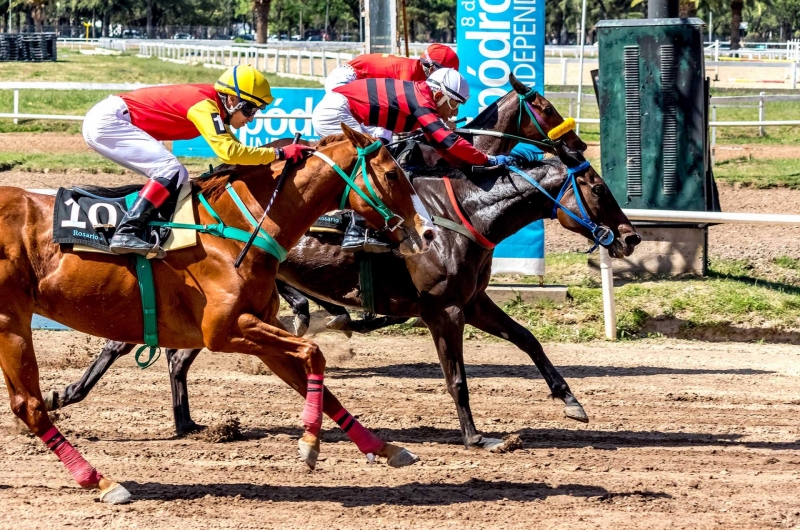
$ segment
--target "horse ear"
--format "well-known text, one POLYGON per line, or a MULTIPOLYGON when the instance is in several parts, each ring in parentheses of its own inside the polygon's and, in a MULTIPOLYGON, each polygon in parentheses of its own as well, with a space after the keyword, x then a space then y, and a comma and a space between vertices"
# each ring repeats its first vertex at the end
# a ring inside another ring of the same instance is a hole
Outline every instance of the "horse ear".
POLYGON ((345 136, 354 146, 361 147, 365 147, 372 143, 369 137, 353 129, 344 123, 341 123, 341 127, 343 132, 345 136))
POLYGON ((513 89, 519 94, 524 95, 528 93, 529 89, 527 86, 522 83, 515 77, 512 72, 509 76, 509 81, 513 89))

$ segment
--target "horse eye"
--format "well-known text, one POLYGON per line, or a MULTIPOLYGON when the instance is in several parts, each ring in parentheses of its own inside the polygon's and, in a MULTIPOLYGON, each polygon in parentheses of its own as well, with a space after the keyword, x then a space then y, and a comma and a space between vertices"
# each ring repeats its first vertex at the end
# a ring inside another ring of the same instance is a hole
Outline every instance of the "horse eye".
POLYGON ((386 175, 387 179, 392 180, 397 180, 398 176, 398 175, 397 171, 393 170, 386 173, 386 175))
POLYGON ((592 187, 592 191, 594 195, 599 196, 604 192, 603 186, 599 184, 592 187))
POLYGON ((549 105, 544 108, 544 113, 549 116, 550 115, 552 115, 553 111, 553 107, 549 105))

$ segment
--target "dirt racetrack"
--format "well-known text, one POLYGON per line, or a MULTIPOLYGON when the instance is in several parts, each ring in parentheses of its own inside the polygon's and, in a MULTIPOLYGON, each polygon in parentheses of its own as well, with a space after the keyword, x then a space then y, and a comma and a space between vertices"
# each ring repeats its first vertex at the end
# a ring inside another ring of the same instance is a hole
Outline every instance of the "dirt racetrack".
MULTIPOLYGON (((559 404, 550 400, 545 385, 523 353, 506 343, 470 340, 465 345, 473 412, 478 427, 493 435, 520 434, 523 450, 496 455, 462 449, 455 409, 445 390, 431 340, 425 337, 353 338, 327 333, 316 336, 329 361, 326 382, 361 420, 384 438, 400 443, 421 456, 421 462, 403 470, 369 464, 326 419, 320 466, 312 473, 295 457, 302 401, 287 387, 246 356, 202 354, 190 374, 190 394, 196 420, 210 424, 227 414, 238 416, 246 439, 228 443, 173 438, 167 374, 163 358, 151 370, 139 371, 130 358, 121 360, 86 401, 60 412, 59 427, 99 470, 126 484, 137 500, 128 506, 110 507, 96 502, 94 494, 80 490, 39 440, 12 431, 12 415, 5 404, 0 410, 0 466, 0 527, 5 528, 367 528, 768 528, 800 528, 800 349, 782 345, 683 342, 670 340, 544 346, 592 418, 587 426, 564 419, 559 404)), ((76 380, 102 342, 77 333, 39 331, 34 336, 45 391, 76 380)))

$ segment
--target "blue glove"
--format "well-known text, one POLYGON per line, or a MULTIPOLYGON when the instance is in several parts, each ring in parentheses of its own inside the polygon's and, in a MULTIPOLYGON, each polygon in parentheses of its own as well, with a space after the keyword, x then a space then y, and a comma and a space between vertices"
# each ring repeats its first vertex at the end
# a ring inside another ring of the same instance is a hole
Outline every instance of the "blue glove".
POLYGON ((488 156, 488 161, 487 166, 498 166, 502 165, 507 167, 512 165, 516 162, 513 157, 506 155, 498 155, 494 156, 488 156))
POLYGON ((529 164, 544 159, 544 154, 542 150, 532 145, 528 144, 519 143, 511 150, 510 155, 518 160, 529 164))

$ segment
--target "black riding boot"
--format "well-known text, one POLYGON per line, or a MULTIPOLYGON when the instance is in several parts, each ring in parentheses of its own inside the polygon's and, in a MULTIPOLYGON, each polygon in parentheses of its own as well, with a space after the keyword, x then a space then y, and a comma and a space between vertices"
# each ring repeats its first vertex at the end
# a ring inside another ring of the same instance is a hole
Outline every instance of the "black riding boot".
POLYGON ((161 248, 158 240, 153 244, 143 239, 149 237, 148 222, 152 220, 158 209, 172 194, 177 193, 177 186, 168 180, 159 178, 148 181, 133 204, 123 218, 109 244, 110 250, 116 254, 137 254, 152 258, 164 259, 166 252, 161 248), (154 204, 151 199, 159 203, 154 204))
POLYGON ((369 231, 366 225, 366 220, 361 216, 355 212, 350 212, 351 218, 342 243, 342 250, 352 252, 362 251, 373 253, 384 253, 390 251, 390 244, 369 236, 369 231))

